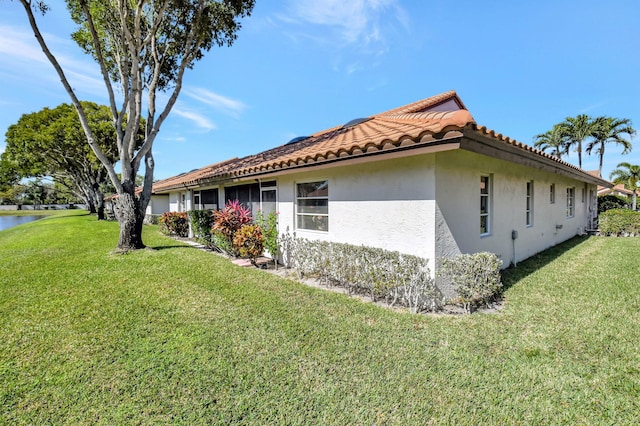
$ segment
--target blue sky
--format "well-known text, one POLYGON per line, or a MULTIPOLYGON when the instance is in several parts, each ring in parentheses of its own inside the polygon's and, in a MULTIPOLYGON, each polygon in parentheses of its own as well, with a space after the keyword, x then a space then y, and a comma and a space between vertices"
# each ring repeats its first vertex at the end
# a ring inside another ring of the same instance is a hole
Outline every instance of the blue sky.
MULTIPOLYGON (((183 92, 154 144, 157 180, 233 157, 248 155, 285 143, 293 137, 312 133, 361 117, 381 112, 452 89, 456 91, 478 123, 530 145, 534 136, 551 128, 553 124, 581 113, 629 118, 640 130, 640 2, 633 0, 592 1, 544 0, 533 2, 460 0, 456 2, 433 0, 257 0, 252 17, 245 19, 237 41, 231 48, 215 48, 185 76, 183 92)), ((3 133, 23 115, 70 101, 60 82, 39 49, 19 2, 1 1, 0 10, 0 129, 3 133)), ((81 99, 107 104, 105 93, 96 65, 68 37, 73 29, 62 1, 50 1, 53 10, 39 20, 43 33, 81 99)), ((620 160, 640 164, 640 136, 635 136, 632 154, 621 156, 619 147, 609 146, 604 169, 605 178, 620 160)), ((597 156, 583 158, 583 169, 597 169, 597 156)), ((0 138, 0 153, 4 148, 4 138, 0 138)), ((577 164, 576 154, 567 159, 577 164)))

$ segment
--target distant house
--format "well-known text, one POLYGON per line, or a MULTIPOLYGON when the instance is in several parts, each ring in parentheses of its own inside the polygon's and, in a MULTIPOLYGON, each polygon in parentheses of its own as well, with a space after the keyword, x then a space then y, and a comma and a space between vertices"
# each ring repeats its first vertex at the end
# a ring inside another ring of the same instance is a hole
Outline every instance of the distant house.
POLYGON ((631 198, 634 192, 625 188, 624 184, 618 184, 612 187, 607 187, 599 186, 597 191, 598 195, 614 195, 626 197, 631 198))
POLYGON ((483 251, 496 252, 506 266, 586 231, 593 226, 597 215, 597 186, 610 187, 610 183, 543 152, 478 125, 457 94, 452 91, 368 117, 358 118, 326 130, 293 139, 285 144, 258 154, 218 163, 158 182, 154 187, 154 195, 168 194, 171 211, 221 207, 227 200, 238 199, 253 210, 278 211, 280 232, 291 231, 300 237, 379 247, 428 258, 434 271, 438 258, 483 251))
MULTIPOLYGON (((153 193, 146 210, 146 216, 158 215, 170 211, 169 194, 157 194, 153 193)), ((117 193, 105 197, 105 209, 109 217, 114 217, 114 202, 118 197, 117 193)), ((142 190, 142 187, 136 189, 136 195, 140 194, 142 190)))
MULTIPOLYGON (((607 186, 598 185, 597 190, 597 196, 609 195, 613 195, 626 197, 630 197, 633 195, 633 191, 626 189, 624 184, 617 184, 609 183, 609 185, 607 186)), ((587 173, 591 175, 596 177, 601 178, 600 172, 597 170, 592 171, 587 171, 587 173)))

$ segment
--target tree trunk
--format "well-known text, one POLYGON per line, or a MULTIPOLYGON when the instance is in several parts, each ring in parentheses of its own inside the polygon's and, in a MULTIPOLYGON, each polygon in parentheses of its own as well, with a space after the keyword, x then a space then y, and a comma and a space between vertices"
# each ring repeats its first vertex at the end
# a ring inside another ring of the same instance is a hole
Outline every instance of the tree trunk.
POLYGON ((106 220, 104 203, 103 201, 102 203, 100 203, 97 209, 97 219, 100 220, 106 220))
POLYGON ((96 211, 98 220, 105 220, 106 218, 105 214, 104 199, 104 194, 100 191, 98 186, 96 184, 92 189, 92 197, 95 201, 96 211))
POLYGON ((121 193, 117 199, 117 208, 114 209, 120 226, 120 234, 117 247, 117 251, 124 252, 145 248, 142 238, 142 232, 144 215, 140 214, 140 210, 138 207, 138 201, 133 193, 121 193))
POLYGON ((90 214, 94 214, 96 213, 96 209, 94 201, 92 199, 88 197, 86 201, 88 210, 90 214))

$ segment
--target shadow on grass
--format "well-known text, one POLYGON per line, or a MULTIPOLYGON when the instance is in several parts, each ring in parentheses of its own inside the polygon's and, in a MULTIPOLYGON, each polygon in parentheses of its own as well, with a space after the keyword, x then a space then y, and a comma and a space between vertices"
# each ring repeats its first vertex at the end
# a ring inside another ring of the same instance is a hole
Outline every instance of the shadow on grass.
POLYGON ((193 249, 200 249, 197 247, 186 244, 181 244, 177 243, 174 245, 166 245, 152 246, 148 245, 145 249, 153 250, 162 251, 160 250, 177 249, 186 249, 184 248, 193 249))
POLYGON ((587 241, 591 237, 587 236, 577 236, 569 240, 549 248, 533 256, 518 263, 516 267, 511 266, 501 272, 501 276, 504 290, 506 290, 521 280, 534 272, 550 263, 568 251, 587 241))

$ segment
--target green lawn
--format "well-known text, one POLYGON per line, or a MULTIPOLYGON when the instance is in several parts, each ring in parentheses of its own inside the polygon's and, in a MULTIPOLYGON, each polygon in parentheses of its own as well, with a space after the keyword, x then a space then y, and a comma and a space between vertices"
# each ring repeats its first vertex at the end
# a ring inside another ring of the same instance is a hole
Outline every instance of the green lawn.
POLYGON ((155 227, 146 228, 145 241, 153 249, 122 255, 111 255, 117 241, 117 224, 73 211, 0 232, 0 424, 403 424, 639 424, 640 415, 640 239, 580 238, 522 264, 508 276, 505 308, 501 313, 446 317, 398 313, 337 294, 307 287, 255 269, 242 269, 221 258, 160 236, 155 227))
POLYGON ((71 212, 76 212, 80 213, 85 211, 81 210, 0 210, 0 216, 39 216, 62 215, 67 215, 71 212))

